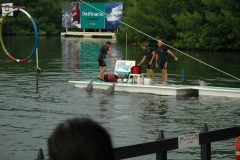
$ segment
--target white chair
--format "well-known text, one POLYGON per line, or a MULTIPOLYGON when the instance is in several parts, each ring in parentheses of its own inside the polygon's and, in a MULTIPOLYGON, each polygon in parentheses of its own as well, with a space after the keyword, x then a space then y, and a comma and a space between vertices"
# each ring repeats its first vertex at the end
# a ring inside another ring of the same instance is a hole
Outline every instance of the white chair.
POLYGON ((140 84, 140 78, 144 79, 144 75, 142 74, 129 74, 128 81, 128 85, 130 81, 129 81, 132 75, 132 83, 133 85, 136 80, 138 85, 140 84))

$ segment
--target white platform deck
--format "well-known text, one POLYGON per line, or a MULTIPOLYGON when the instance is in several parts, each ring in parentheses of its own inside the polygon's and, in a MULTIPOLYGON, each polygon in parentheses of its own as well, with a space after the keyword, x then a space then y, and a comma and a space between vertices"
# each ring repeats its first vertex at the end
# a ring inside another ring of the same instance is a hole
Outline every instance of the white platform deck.
POLYGON ((210 96, 214 96, 229 97, 233 97, 240 98, 240 88, 234 88, 220 87, 216 87, 208 86, 202 87, 198 86, 194 86, 191 88, 197 89, 199 91, 199 95, 210 96))
MULTIPOLYGON (((142 93, 146 93, 162 95, 172 95, 176 96, 180 95, 197 94, 198 92, 198 90, 193 89, 188 86, 175 85, 171 86, 150 85, 139 85, 135 84, 119 83, 119 82, 115 84, 115 91, 135 92, 142 93)), ((109 82, 104 82, 98 81, 100 82, 93 82, 93 87, 97 89, 107 89, 113 83, 109 82)), ((86 87, 89 82, 87 81, 69 81, 70 83, 74 83, 75 85, 75 87, 82 88, 86 88, 86 87)))
MULTIPOLYGON (((219 87, 203 86, 205 87, 197 86, 176 85, 159 86, 161 85, 157 84, 159 85, 147 85, 139 84, 141 85, 134 84, 130 84, 118 82, 115 85, 115 91, 135 92, 138 93, 147 93, 161 95, 170 95, 175 96, 190 95, 195 94, 193 95, 206 96, 212 96, 231 97, 235 97, 240 98, 240 88, 231 88, 219 87)), ((93 87, 97 89, 102 89, 106 90, 113 83, 109 82, 94 81, 93 83, 93 87)), ((70 83, 74 83, 75 87, 82 88, 86 88, 89 82, 90 81, 69 81, 70 83)))

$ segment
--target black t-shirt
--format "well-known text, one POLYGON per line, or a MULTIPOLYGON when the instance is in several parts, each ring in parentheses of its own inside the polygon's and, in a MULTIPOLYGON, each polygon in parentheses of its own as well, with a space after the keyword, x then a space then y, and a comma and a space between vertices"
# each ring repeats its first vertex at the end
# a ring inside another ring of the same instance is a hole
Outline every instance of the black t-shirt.
POLYGON ((108 50, 109 52, 109 48, 105 45, 103 45, 100 49, 100 56, 101 58, 105 58, 107 53, 108 50))
POLYGON ((163 45, 162 46, 157 48, 156 54, 158 54, 158 57, 160 61, 165 60, 163 59, 167 59, 168 55, 168 51, 167 53, 168 49, 169 48, 163 45))
POLYGON ((153 48, 149 47, 145 49, 144 52, 145 57, 146 55, 147 60, 151 60, 153 55, 152 56, 152 52, 155 50, 153 48))

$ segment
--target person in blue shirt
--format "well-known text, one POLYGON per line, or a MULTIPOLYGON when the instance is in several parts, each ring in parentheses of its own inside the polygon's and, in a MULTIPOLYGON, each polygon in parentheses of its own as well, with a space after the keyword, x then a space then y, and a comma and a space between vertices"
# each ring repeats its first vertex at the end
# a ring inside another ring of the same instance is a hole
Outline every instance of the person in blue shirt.
POLYGON ((147 78, 151 78, 150 77, 151 74, 154 80, 153 84, 157 84, 156 79, 156 78, 153 68, 154 70, 155 62, 155 58, 156 54, 153 48, 149 47, 148 43, 144 42, 145 43, 142 43, 141 47, 142 47, 144 54, 144 55, 141 61, 138 65, 139 67, 147 58, 147 78))
POLYGON ((174 57, 175 62, 176 61, 178 61, 178 58, 173 54, 174 53, 170 51, 167 46, 163 45, 163 44, 162 40, 158 40, 158 47, 156 53, 156 68, 158 68, 158 59, 160 62, 160 66, 162 74, 162 84, 160 85, 165 86, 166 86, 168 77, 167 69, 168 65, 168 54, 169 54, 173 57, 174 57))

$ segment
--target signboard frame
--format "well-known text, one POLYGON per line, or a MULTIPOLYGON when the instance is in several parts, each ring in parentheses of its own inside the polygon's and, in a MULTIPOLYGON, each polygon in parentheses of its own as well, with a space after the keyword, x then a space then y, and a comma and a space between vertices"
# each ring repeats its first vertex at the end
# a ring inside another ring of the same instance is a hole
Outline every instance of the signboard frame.
MULTIPOLYGON (((2 3, 2 17, 4 17, 8 12, 13 10, 14 8, 13 7, 13 3, 2 3), (4 7, 3 8, 3 6, 4 6, 4 7), (8 6, 8 7, 7 8, 7 6, 8 6)), ((12 12, 7 16, 13 16, 13 12, 12 12)))

